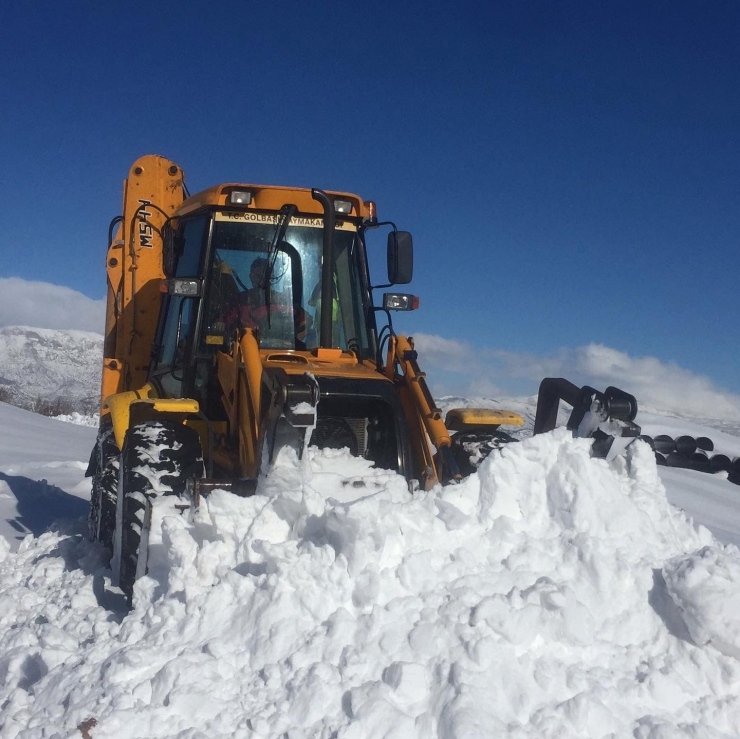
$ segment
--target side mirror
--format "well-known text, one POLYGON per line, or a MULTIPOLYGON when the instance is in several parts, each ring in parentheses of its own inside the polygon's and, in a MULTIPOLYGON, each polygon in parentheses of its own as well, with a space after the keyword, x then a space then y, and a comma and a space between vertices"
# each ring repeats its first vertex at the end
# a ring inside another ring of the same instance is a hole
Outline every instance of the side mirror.
POLYGON ((411 282, 413 273, 413 246, 412 237, 409 232, 401 231, 391 231, 388 236, 387 256, 388 280, 390 284, 407 284, 411 282))

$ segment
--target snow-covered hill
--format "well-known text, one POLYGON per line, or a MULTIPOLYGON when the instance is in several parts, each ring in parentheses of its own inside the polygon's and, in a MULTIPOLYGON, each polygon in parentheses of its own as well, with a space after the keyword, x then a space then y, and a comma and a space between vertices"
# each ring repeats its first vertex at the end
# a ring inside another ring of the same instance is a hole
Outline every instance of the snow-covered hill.
POLYGON ((0 328, 0 389, 4 389, 14 404, 29 407, 39 397, 46 400, 68 400, 75 410, 94 410, 98 404, 101 368, 103 337, 98 334, 79 331, 42 329, 16 326, 0 328))
MULTIPOLYGON (((465 483, 410 496, 404 480, 339 451, 310 451, 304 464, 287 454, 251 499, 215 491, 193 517, 172 511, 155 535, 149 575, 136 584, 134 611, 127 613, 98 546, 86 542, 84 517, 24 542, 14 554, 0 538, 0 737, 14 739, 89 736, 93 739, 271 737, 338 739, 464 739, 484 737, 740 737, 740 552, 717 541, 669 503, 650 448, 637 442, 627 459, 609 463, 589 458, 588 443, 560 430, 499 450, 465 483)), ((65 424, 0 404, 0 512, 12 519, 13 496, 44 476, 50 484, 35 486, 27 510, 43 512, 47 497, 68 506, 74 519, 87 483, 82 476, 94 429, 65 424)), ((739 488, 707 474, 682 472, 689 510, 701 516, 712 488, 735 494, 739 502, 724 523, 730 534, 740 535, 739 488)))

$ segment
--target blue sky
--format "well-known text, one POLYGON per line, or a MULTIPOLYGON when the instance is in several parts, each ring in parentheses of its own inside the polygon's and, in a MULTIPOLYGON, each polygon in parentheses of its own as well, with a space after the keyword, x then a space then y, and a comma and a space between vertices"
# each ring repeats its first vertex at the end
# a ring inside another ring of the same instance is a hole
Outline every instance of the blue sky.
MULTIPOLYGON (((421 298, 421 310, 398 320, 398 328, 460 342, 452 350, 492 350, 545 358, 597 342, 634 357, 652 356, 709 378, 719 386, 739 393, 737 327, 739 322, 737 253, 740 234, 740 5, 733 2, 516 2, 496 3, 172 3, 14 3, 4 9, 0 49, 0 153, 4 171, 0 181, 0 276, 56 283, 98 300, 104 296, 104 252, 107 223, 120 209, 121 183, 133 159, 144 153, 163 153, 183 166, 191 192, 222 181, 250 181, 350 190, 378 203, 379 215, 414 233, 416 252, 414 290, 421 298)), ((490 369, 510 373, 507 388, 526 390, 502 364, 490 369)))

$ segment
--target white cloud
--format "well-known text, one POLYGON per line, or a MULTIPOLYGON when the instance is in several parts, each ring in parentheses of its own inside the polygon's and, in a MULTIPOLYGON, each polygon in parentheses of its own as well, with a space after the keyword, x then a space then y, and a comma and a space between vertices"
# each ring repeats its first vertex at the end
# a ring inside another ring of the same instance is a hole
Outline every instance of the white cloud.
POLYGON ((103 333, 105 320, 105 300, 93 300, 79 292, 67 287, 39 281, 30 281, 19 278, 0 278, 0 327, 13 325, 55 329, 72 329, 103 333))
POLYGON ((433 366, 435 370, 427 379, 433 392, 438 395, 461 394, 471 396, 495 397, 503 393, 501 387, 495 383, 498 372, 486 362, 491 360, 490 351, 485 355, 465 342, 430 334, 414 333, 415 348, 419 351, 421 369, 426 370, 433 366))
POLYGON ((424 359, 434 365, 443 367, 448 370, 455 372, 467 372, 470 368, 470 347, 464 342, 435 335, 414 333, 414 347, 423 352, 424 359))
POLYGON ((666 363, 654 357, 631 357, 625 353, 600 344, 590 344, 575 351, 576 367, 585 375, 622 388, 635 395, 639 401, 652 405, 694 415, 735 420, 740 420, 740 395, 718 387, 706 376, 696 374, 673 363, 666 363))
POLYGON ((706 376, 697 374, 674 363, 665 362, 655 357, 633 357, 624 352, 597 343, 575 348, 563 348, 550 355, 538 355, 505 351, 483 347, 474 347, 464 342, 426 334, 414 334, 422 369, 430 369, 429 382, 435 389, 435 371, 442 371, 445 391, 454 387, 456 393, 476 395, 503 394, 490 383, 506 386, 513 380, 532 382, 526 393, 536 393, 538 382, 545 377, 563 377, 579 385, 589 384, 600 391, 613 384, 636 396, 639 404, 691 415, 730 420, 740 420, 740 395, 717 386, 706 376))

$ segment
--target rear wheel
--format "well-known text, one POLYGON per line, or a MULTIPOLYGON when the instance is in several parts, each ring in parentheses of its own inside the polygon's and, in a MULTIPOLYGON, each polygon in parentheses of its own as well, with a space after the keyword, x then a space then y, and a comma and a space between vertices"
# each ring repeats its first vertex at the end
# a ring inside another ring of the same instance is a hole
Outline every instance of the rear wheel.
POLYGON ((473 429, 457 432, 452 439, 451 451, 462 475, 467 476, 476 471, 482 462, 492 451, 517 440, 503 431, 480 429, 473 429))
POLYGON ((119 571, 119 584, 131 605, 134 582, 148 572, 149 540, 153 510, 164 496, 178 496, 184 493, 187 479, 203 476, 203 463, 200 440, 196 431, 180 423, 167 421, 141 423, 128 429, 121 457, 113 567, 119 571))
POLYGON ((116 518, 116 505, 118 485, 119 451, 115 441, 109 419, 101 424, 91 458, 88 472, 92 477, 91 497, 88 520, 90 540, 99 542, 112 552, 116 518))

